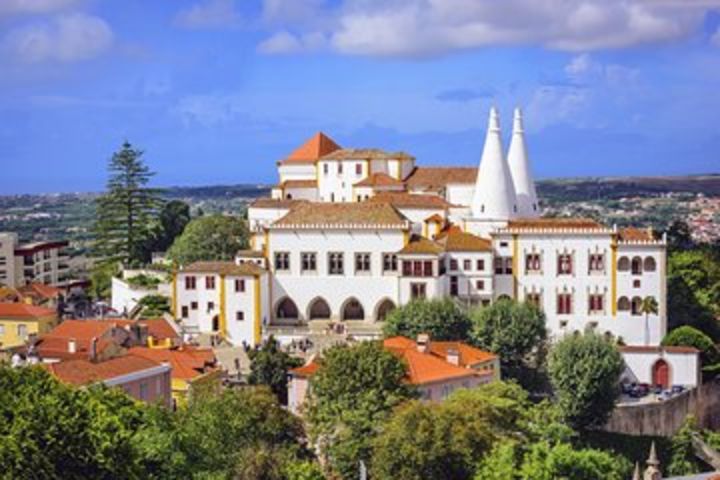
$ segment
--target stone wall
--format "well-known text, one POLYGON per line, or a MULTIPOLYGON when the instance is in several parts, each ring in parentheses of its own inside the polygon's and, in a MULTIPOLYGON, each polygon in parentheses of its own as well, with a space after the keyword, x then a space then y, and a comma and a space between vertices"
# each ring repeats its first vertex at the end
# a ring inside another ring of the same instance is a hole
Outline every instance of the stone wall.
POLYGON ((688 415, 694 415, 701 427, 715 429, 720 427, 720 382, 710 382, 690 391, 685 392, 668 400, 661 402, 641 404, 628 404, 617 406, 603 430, 632 435, 644 435, 671 436, 680 429, 688 415))

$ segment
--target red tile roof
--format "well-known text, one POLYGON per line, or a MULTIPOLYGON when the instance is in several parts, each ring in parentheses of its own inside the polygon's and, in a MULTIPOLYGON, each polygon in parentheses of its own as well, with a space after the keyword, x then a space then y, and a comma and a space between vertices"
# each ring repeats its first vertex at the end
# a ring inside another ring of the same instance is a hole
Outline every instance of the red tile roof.
POLYGON ((0 318, 11 318, 26 319, 55 316, 57 312, 53 309, 31 305, 23 303, 0 303, 0 318))
POLYGON ((340 149, 340 146, 321 131, 316 134, 295 150, 285 159, 281 162, 282 164, 305 163, 316 163, 319 158, 340 149))
POLYGON ((149 319, 139 320, 137 324, 146 326, 148 330, 148 334, 157 340, 174 339, 179 337, 178 333, 167 320, 161 318, 156 319, 149 319))
POLYGON ((372 174, 354 185, 355 187, 398 186, 404 186, 403 182, 394 178, 387 174, 382 172, 378 172, 372 174))
POLYGON ((287 180, 278 186, 281 188, 317 188, 317 180, 287 180))
POLYGON ((19 291, 25 295, 36 295, 44 299, 53 299, 58 297, 62 292, 60 289, 52 286, 40 283, 32 283, 20 288, 19 291))
POLYGON ((417 235, 413 235, 408 243, 397 253, 403 255, 437 255, 443 252, 443 247, 437 243, 424 237, 417 235))
POLYGON ((600 230, 606 227, 593 219, 587 218, 571 218, 560 217, 556 218, 531 218, 510 220, 506 229, 521 229, 534 230, 539 229, 542 230, 565 229, 600 230))
POLYGON ((447 186, 449 184, 475 184, 477 177, 477 168, 473 167, 416 167, 405 180, 407 186, 413 188, 421 188, 425 187, 438 188, 447 186))
POLYGON ((171 364, 172 370, 171 377, 184 380, 190 380, 212 369, 216 362, 215 356, 211 348, 205 349, 201 348, 187 347, 175 349, 156 349, 145 347, 133 347, 129 350, 129 354, 148 359, 160 364, 164 362, 171 364))
POLYGON ((439 244, 443 246, 446 252, 492 252, 492 245, 491 241, 466 232, 449 230, 440 234, 436 240, 439 244))
POLYGON ((112 341, 101 337, 109 333, 112 328, 124 328, 135 323, 131 320, 119 319, 111 320, 65 320, 49 332, 41 336, 35 346, 36 350, 42 358, 57 358, 61 359, 84 358, 89 357, 92 340, 98 338, 97 353, 102 353, 107 347, 114 345, 112 341), (69 340, 75 340, 75 354, 69 351, 69 340))
POLYGON ((631 228, 625 228, 619 229, 618 234, 620 241, 651 241, 655 240, 654 234, 652 229, 645 229, 635 228, 629 227, 631 228))
POLYGON ((296 205, 303 203, 307 203, 307 200, 291 199, 284 199, 262 198, 258 198, 252 202, 249 206, 251 208, 284 209, 288 209, 296 205))
POLYGON ((347 203, 324 203, 305 203, 294 206, 286 215, 274 222, 273 227, 283 227, 305 225, 341 226, 356 225, 390 226, 394 228, 404 228, 408 220, 392 206, 387 203, 374 203, 370 204, 366 202, 360 203, 355 202, 347 203))
POLYGON ((399 208, 437 209, 446 209, 452 206, 443 198, 437 195, 431 194, 427 195, 423 194, 414 194, 402 192, 381 192, 370 198, 365 202, 376 203, 388 203, 399 208))
POLYGON ((302 377, 309 377, 315 374, 319 367, 319 363, 312 361, 302 366, 290 370, 289 373, 295 376, 302 377))
POLYGON ((133 355, 126 355, 101 362, 94 363, 83 359, 76 359, 47 364, 41 364, 52 374, 61 381, 75 385, 84 385, 107 380, 153 368, 158 367, 159 363, 146 358, 133 355))

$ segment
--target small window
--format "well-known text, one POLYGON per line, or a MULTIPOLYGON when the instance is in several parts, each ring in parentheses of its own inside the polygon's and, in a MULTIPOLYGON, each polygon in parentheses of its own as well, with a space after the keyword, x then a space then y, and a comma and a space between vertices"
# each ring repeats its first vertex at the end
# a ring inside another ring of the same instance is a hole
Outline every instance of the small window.
POLYGON ((479 291, 484 291, 485 289, 485 284, 483 280, 477 280, 476 283, 476 289, 479 291))
POLYGON ((557 294, 557 314, 572 314, 572 295, 568 293, 557 294))
POLYGON ((484 271, 485 269, 485 263, 483 259, 478 259, 476 262, 476 269, 479 271, 484 271))
POLYGON ((618 270, 621 271, 628 271, 630 268, 630 261, 628 257, 621 257, 618 261, 618 270))
POLYGON ((426 283, 411 283, 411 299, 422 299, 426 298, 426 283))
POLYGON ((530 304, 538 308, 541 308, 541 297, 540 293, 532 292, 534 293, 528 293, 526 296, 525 301, 530 304))
POLYGON ((244 312, 242 311, 237 311, 236 314, 236 321, 244 321, 244 312))
POLYGON ((603 313, 604 309, 604 296, 601 294, 590 294, 588 298, 588 310, 589 314, 599 314, 603 313))
POLYGON ((472 268, 472 264, 471 260, 467 259, 466 258, 463 262, 463 270, 466 271, 470 271, 472 268))
POLYGON ((537 273, 541 272, 541 259, 540 254, 534 253, 526 255, 526 273, 537 273))
POLYGON ((397 255, 393 253, 383 253, 383 272, 393 272, 397 271, 398 265, 397 255))
POLYGON ((458 260, 456 259, 451 259, 450 262, 450 270, 452 271, 456 271, 459 269, 458 264, 458 260))
POLYGON ((633 288, 641 288, 641 280, 637 279, 633 280, 633 288))
POLYGON ((643 267, 644 271, 649 272, 654 272, 656 269, 656 262, 654 258, 652 257, 646 257, 643 263, 643 267))
POLYGON ((557 262, 557 269, 558 275, 571 275, 573 272, 573 264, 572 255, 568 254, 559 254, 557 262))
POLYGON ((185 279, 185 289, 188 290, 195 290, 196 288, 196 278, 193 276, 186 276, 185 279))
POLYGON ((506 241, 501 241, 500 243, 500 247, 503 248, 509 247, 508 246, 508 242, 506 241))
POLYGON ((235 283, 235 291, 238 292, 245 292, 245 280, 243 279, 236 279, 234 283, 235 283))
POLYGON ((192 302, 191 303, 191 309, 193 310, 197 310, 198 308, 198 302, 194 301, 192 302))
POLYGON ((215 277, 213 276, 206 276, 205 279, 205 285, 207 290, 214 290, 215 288, 215 277))
POLYGON ((328 175, 329 173, 329 167, 328 163, 323 163, 323 171, 324 175, 328 175))
POLYGON ((513 273, 513 261, 512 257, 506 257, 504 260, 504 273, 507 275, 512 275, 513 273))
POLYGON ((328 275, 344 275, 344 256, 342 252, 332 252, 328 254, 328 275))
POLYGON ((27 325, 23 324, 19 324, 21 325, 17 325, 17 336, 21 339, 25 340, 27 338, 28 332, 27 325))
POLYGON ((214 310, 215 309, 215 305, 214 302, 210 301, 211 302, 207 302, 207 311, 210 312, 214 310))
POLYGON ((591 254, 589 257, 589 273, 603 273, 605 270, 604 254, 591 254))
POLYGON ((562 320, 559 322, 560 328, 566 328, 568 325, 568 321, 566 320, 562 320))
POLYGON ((342 174, 343 172, 343 164, 342 162, 338 162, 338 174, 342 174))
POLYGON ((302 252, 301 255, 301 271, 306 272, 315 272, 317 268, 316 253, 314 252, 302 252))
POLYGON ((361 163, 357 163, 355 166, 355 171, 356 175, 362 175, 362 165, 361 163))
POLYGON ((289 258, 290 256, 289 252, 275 252, 275 267, 276 271, 286 271, 290 269, 290 262, 289 258))
POLYGON ((366 273, 371 271, 370 253, 355 253, 355 273, 364 272, 366 273))

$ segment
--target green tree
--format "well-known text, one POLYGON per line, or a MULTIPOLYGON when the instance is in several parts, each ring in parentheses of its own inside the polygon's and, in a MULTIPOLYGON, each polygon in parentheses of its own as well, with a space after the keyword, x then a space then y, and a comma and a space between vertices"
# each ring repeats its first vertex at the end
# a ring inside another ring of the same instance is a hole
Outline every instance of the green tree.
POLYGON ((480 347, 499 355, 504 375, 521 380, 527 379, 527 369, 540 369, 545 356, 547 333, 545 315, 540 309, 529 303, 518 303, 511 300, 500 300, 491 305, 475 310, 472 314, 473 327, 470 334, 473 343, 480 347))
POLYGON ((554 391, 555 398, 565 421, 574 428, 583 429, 604 425, 612 411, 619 393, 619 379, 624 367, 622 357, 614 344, 609 340, 588 330, 582 335, 568 335, 555 344, 550 351, 548 366, 549 377, 554 391))
POLYGON ((492 446, 502 438, 522 436, 524 428, 530 423, 526 421, 526 415, 531 407, 526 392, 514 383, 496 382, 473 389, 461 389, 455 392, 443 403, 431 403, 411 402, 398 408, 373 443, 372 477, 380 480, 401 478, 408 479, 462 480, 472 478, 478 460, 490 450, 492 446))
POLYGON ((681 220, 674 220, 667 229, 667 240, 669 251, 680 251, 692 249, 694 246, 694 242, 692 238, 690 229, 687 223, 681 220))
POLYGON ((386 337, 400 335, 414 339, 418 334, 426 333, 436 340, 466 340, 469 329, 471 325, 469 316, 449 298, 438 300, 416 300, 393 310, 387 315, 383 329, 384 334, 386 337))
POLYGON ((96 299, 107 299, 111 296, 112 278, 119 274, 118 263, 96 263, 91 270, 90 279, 90 284, 89 293, 96 299))
POLYGON ((699 329, 716 341, 720 340, 720 329, 715 319, 720 315, 720 263, 710 251, 698 250, 673 252, 668 258, 668 313, 670 329, 683 325, 689 325, 699 329))
POLYGON ((302 440, 304 433, 300 420, 283 409, 273 394, 267 388, 249 388, 240 390, 228 389, 219 392, 208 390, 193 398, 189 405, 177 413, 178 431, 177 446, 186 458, 187 473, 175 478, 216 478, 220 479, 239 478, 277 478, 284 462, 307 457, 308 453, 303 446, 302 440), (266 472, 258 477, 252 477, 258 472, 266 472))
POLYGON ((130 265, 146 264, 151 258, 146 246, 151 233, 149 226, 156 216, 161 203, 158 190, 146 186, 154 174, 149 170, 142 158, 143 152, 134 148, 130 143, 125 142, 120 150, 113 154, 108 169, 110 174, 105 193, 97 199, 94 232, 94 242, 93 249, 94 255, 102 259, 102 263, 122 263, 130 265))
POLYGON ((173 200, 164 204, 160 212, 158 220, 158 228, 152 245, 153 251, 160 252, 164 252, 170 248, 176 238, 181 235, 191 218, 189 205, 184 202, 177 200, 173 200))
POLYGON ((529 450, 525 455, 520 470, 520 478, 524 480, 554 480, 558 479, 579 480, 626 480, 631 475, 631 467, 627 460, 603 451, 591 449, 578 449, 571 444, 565 443, 553 445, 547 442, 541 442, 531 446, 529 450))
POLYGON ((676 476, 680 476, 701 473, 704 466, 695 455, 692 443, 692 436, 700 433, 695 418, 689 415, 682 427, 672 438, 671 448, 672 456, 669 464, 667 467, 667 473, 676 476))
POLYGON ((690 326, 681 326, 668 333, 662 341, 662 345, 667 346, 678 346, 691 347, 695 348, 701 352, 701 360, 704 369, 715 370, 720 362, 720 352, 709 336, 697 329, 690 326))
POLYGON ((267 385, 277 397, 280 403, 286 405, 288 393, 287 386, 288 370, 299 366, 303 363, 300 359, 292 357, 281 349, 279 342, 271 336, 263 344, 248 351, 248 355, 251 361, 250 374, 247 381, 252 385, 267 385))
POLYGON ((309 461, 297 461, 289 463, 285 468, 285 474, 286 480, 324 480, 325 476, 323 475, 321 467, 315 462, 309 461))
POLYGON ((186 265, 196 261, 231 260, 239 249, 247 248, 248 242, 247 223, 235 217, 219 215, 207 215, 192 220, 185 228, 182 234, 176 238, 168 252, 168 257, 180 265, 186 265))
POLYGON ((406 370, 404 364, 396 357, 382 347, 381 343, 369 341, 350 346, 334 346, 324 352, 317 371, 311 379, 311 386, 306 405, 306 415, 312 440, 318 446, 334 472, 342 478, 357 478, 360 460, 370 464, 371 442, 394 408, 403 402, 416 396, 416 391, 405 383, 406 370))
POLYGON ((139 316, 141 318, 157 318, 161 317, 166 313, 170 313, 170 300, 168 297, 161 295, 149 295, 142 297, 137 303, 142 307, 139 316))
POLYGON ((658 311, 658 302, 654 297, 648 296, 642 300, 640 308, 640 313, 645 314, 645 336, 646 344, 650 343, 649 336, 650 333, 649 318, 650 315, 657 315, 658 311))

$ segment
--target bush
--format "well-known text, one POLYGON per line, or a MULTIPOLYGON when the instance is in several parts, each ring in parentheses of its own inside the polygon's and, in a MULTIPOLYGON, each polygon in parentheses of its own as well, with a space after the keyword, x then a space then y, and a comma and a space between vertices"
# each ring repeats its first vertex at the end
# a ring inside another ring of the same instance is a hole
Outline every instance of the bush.
POLYGON ((386 318, 383 330, 385 336, 390 337, 399 335, 414 339, 421 333, 426 333, 436 340, 467 340, 471 324, 469 316, 449 298, 438 300, 415 300, 390 312, 386 318))

